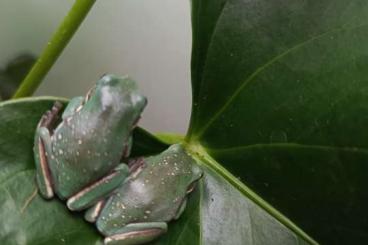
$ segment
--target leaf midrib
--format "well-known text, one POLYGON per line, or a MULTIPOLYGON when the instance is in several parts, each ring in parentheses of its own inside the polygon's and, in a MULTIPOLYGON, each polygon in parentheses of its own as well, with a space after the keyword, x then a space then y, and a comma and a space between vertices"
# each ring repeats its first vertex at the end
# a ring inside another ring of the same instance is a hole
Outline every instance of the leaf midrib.
MULTIPOLYGON (((260 74, 267 68, 288 55, 293 52, 313 42, 330 34, 345 31, 349 31, 360 28, 368 26, 368 23, 364 23, 359 25, 348 28, 344 28, 345 24, 344 24, 339 27, 326 31, 315 36, 310 37, 306 40, 299 43, 279 54, 275 56, 266 62, 258 68, 243 81, 240 85, 229 98, 223 106, 216 112, 214 114, 203 127, 199 128, 195 134, 196 135, 190 135, 190 139, 197 142, 206 131, 220 116, 232 103, 236 98, 242 91, 250 83, 260 74)), ((203 84, 203 76, 202 78, 201 84, 203 84)), ((217 28, 218 23, 217 21, 216 26, 217 28)), ((211 42, 213 41, 211 37, 211 42)), ((208 57, 208 51, 207 54, 208 57)))
POLYGON ((261 144, 255 144, 239 146, 226 148, 212 148, 206 147, 206 151, 213 153, 228 153, 232 152, 245 151, 255 149, 259 149, 263 148, 267 149, 272 148, 292 148, 316 150, 331 151, 341 151, 355 153, 359 153, 368 154, 368 149, 364 148, 351 146, 347 147, 332 146, 326 145, 313 145, 294 143, 271 143, 265 144, 259 143, 261 144))
POLYGON ((192 156, 198 160, 197 162, 204 165, 209 168, 217 174, 225 179, 231 185, 269 214, 290 230, 303 239, 311 244, 318 244, 314 239, 309 236, 289 219, 282 214, 273 207, 254 192, 238 179, 236 178, 220 164, 206 152, 209 150, 205 148, 200 144, 191 142, 186 144, 186 150, 192 154, 192 156))

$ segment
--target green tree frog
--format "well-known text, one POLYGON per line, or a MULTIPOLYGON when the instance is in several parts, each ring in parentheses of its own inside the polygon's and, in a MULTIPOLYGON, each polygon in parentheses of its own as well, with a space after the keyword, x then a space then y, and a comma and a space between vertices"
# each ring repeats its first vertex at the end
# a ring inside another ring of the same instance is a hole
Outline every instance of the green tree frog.
POLYGON ((88 93, 85 97, 76 97, 71 100, 64 111, 60 120, 58 116, 61 110, 61 104, 56 102, 53 108, 44 114, 38 125, 35 136, 34 151, 37 174, 36 178, 40 194, 47 199, 54 197, 54 192, 62 199, 68 199, 67 204, 70 210, 81 210, 91 206, 111 192, 125 180, 129 173, 129 166, 120 163, 121 157, 128 157, 132 142, 132 132, 147 102, 145 97, 139 93, 135 82, 127 77, 123 78, 113 75, 104 75, 88 93))
POLYGON ((170 147, 165 151, 159 155, 146 158, 141 158, 135 161, 131 168, 131 174, 120 187, 116 189, 108 199, 99 202, 87 211, 85 216, 88 221, 95 222, 98 229, 105 237, 105 244, 133 245, 145 243, 153 240, 167 231, 167 222, 174 219, 178 219, 184 210, 187 202, 187 196, 194 188, 196 183, 201 177, 203 173, 192 157, 188 155, 179 143, 170 147))

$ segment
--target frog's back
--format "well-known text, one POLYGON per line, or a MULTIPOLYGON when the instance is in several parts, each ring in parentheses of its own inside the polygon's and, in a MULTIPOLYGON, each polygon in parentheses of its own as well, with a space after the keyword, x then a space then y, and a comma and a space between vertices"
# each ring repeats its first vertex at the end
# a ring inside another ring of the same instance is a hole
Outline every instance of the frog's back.
POLYGON ((56 164, 52 165, 53 178, 56 191, 61 198, 66 198, 74 194, 87 185, 103 177, 119 164, 125 146, 130 135, 128 133, 124 134, 113 134, 111 129, 105 126, 109 123, 100 119, 91 117, 87 119, 79 117, 73 117, 68 121, 64 121, 62 127, 56 129, 53 137, 58 140, 53 140, 52 151, 56 164), (57 186, 63 186, 62 190, 57 186))

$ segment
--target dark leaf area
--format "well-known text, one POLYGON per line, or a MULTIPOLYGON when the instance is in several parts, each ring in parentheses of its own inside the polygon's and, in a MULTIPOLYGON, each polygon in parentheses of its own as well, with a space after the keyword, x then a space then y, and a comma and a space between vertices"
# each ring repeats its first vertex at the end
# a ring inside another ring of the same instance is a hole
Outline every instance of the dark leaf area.
POLYGON ((192 14, 194 35, 192 63, 193 79, 193 111, 188 140, 204 146, 207 152, 251 188, 316 239, 324 244, 368 244, 368 214, 365 208, 368 204, 367 186, 368 108, 368 2, 361 0, 346 1, 342 0, 277 0, 273 1, 261 0, 192 0, 193 6, 192 14))
POLYGON ((10 99, 13 94, 27 74, 32 67, 36 60, 34 56, 30 54, 21 54, 16 57, 12 60, 2 69, 0 67, 0 100, 5 100, 10 99))

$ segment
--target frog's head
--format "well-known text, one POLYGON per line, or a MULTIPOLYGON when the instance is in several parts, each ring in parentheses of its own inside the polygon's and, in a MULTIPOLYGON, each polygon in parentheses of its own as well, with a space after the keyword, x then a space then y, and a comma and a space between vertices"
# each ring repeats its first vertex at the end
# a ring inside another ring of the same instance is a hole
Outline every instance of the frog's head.
POLYGON ((188 192, 189 193, 193 190, 198 180, 199 181, 203 176, 203 171, 199 166, 196 160, 188 153, 187 153, 182 144, 173 144, 175 145, 171 145, 167 151, 174 155, 178 156, 182 156, 184 162, 188 164, 191 169, 191 176, 189 181, 188 192))
POLYGON ((111 74, 107 74, 103 76, 98 80, 96 84, 87 94, 85 98, 84 104, 90 104, 90 107, 100 110, 102 114, 106 117, 112 116, 115 118, 120 116, 122 119, 126 120, 127 116, 133 120, 139 119, 141 113, 145 107, 147 103, 147 99, 142 95, 138 91, 138 89, 135 81, 127 77, 121 77, 111 74))

